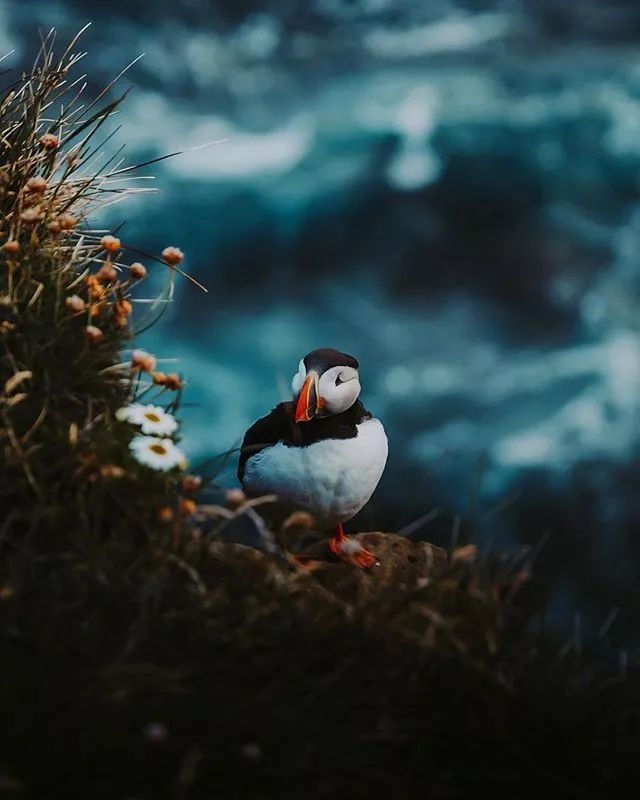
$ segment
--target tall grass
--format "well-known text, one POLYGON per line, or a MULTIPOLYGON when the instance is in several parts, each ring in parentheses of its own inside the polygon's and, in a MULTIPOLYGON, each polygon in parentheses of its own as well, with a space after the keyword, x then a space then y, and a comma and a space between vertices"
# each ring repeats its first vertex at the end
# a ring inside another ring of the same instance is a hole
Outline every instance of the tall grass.
POLYGON ((177 411, 181 385, 180 377, 157 372, 154 357, 131 350, 135 329, 148 323, 167 301, 183 255, 176 247, 165 248, 162 256, 148 256, 146 268, 127 242, 93 226, 101 209, 148 190, 136 187, 140 169, 123 163, 122 146, 111 153, 112 139, 111 120, 127 93, 114 96, 116 80, 93 98, 87 98, 87 84, 79 66, 86 54, 78 50, 77 36, 59 56, 54 51, 55 32, 45 36, 32 69, 12 82, 0 99, 0 352, 0 538, 4 547, 16 547, 27 538, 56 546, 71 538, 85 546, 104 537, 157 537, 159 525, 176 537, 179 517, 192 508, 179 493, 184 472, 179 466, 167 471, 154 470, 138 462, 128 447, 137 431, 116 419, 116 410, 137 399, 160 404, 170 411, 177 411), (140 285, 151 265, 167 271, 167 289, 142 320, 133 313, 140 285))

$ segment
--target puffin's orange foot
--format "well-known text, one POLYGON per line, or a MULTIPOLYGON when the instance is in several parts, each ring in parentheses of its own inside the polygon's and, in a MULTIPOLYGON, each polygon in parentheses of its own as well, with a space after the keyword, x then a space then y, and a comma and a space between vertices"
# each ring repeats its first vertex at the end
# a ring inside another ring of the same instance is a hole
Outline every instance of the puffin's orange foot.
POLYGON ((362 546, 358 540, 346 536, 342 530, 340 525, 334 537, 329 542, 329 548, 334 555, 345 562, 364 570, 372 568, 378 561, 375 555, 362 546))

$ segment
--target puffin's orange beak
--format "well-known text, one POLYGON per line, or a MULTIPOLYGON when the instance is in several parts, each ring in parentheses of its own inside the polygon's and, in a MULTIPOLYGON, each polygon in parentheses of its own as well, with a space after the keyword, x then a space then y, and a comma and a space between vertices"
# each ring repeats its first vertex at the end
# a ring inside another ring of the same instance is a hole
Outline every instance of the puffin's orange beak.
POLYGON ((310 371, 300 391, 296 407, 295 416, 295 422, 297 423, 310 421, 316 414, 322 404, 318 392, 318 387, 319 377, 316 371, 310 371))

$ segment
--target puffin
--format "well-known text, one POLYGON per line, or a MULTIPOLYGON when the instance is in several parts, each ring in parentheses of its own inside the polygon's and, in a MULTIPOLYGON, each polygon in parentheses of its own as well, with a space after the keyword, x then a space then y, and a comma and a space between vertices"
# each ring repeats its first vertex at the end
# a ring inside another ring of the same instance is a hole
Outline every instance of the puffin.
POLYGON ((344 534, 343 523, 355 516, 368 501, 379 483, 387 461, 388 441, 382 423, 366 410, 360 399, 359 363, 354 357, 332 348, 321 348, 312 351, 301 359, 291 383, 293 399, 279 404, 246 431, 241 445, 237 473, 245 493, 250 496, 274 494, 285 509, 310 511, 321 530, 333 530, 328 547, 336 557, 361 569, 369 569, 377 563, 377 558, 356 540, 344 534))

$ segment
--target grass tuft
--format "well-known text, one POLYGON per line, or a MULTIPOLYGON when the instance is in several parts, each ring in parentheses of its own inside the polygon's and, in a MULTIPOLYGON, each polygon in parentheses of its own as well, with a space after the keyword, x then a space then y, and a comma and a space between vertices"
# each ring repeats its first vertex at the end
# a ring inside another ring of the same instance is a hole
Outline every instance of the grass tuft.
MULTIPOLYGON (((155 372, 155 358, 128 354, 134 334, 132 302, 148 269, 130 256, 132 248, 115 235, 91 226, 99 211, 142 191, 131 181, 136 167, 122 166, 121 150, 105 155, 109 123, 127 93, 110 100, 113 83, 92 99, 86 99, 86 82, 75 74, 85 52, 76 52, 77 39, 58 58, 54 50, 53 31, 43 41, 32 70, 12 83, 0 99, 0 453, 0 506, 5 511, 0 527, 0 545, 10 553, 20 549, 28 539, 55 549, 70 544, 85 548, 106 538, 157 542, 180 535, 180 484, 183 474, 179 466, 163 473, 138 463, 128 447, 138 431, 116 419, 116 410, 134 401, 160 403, 168 411, 177 411, 182 382, 178 376, 155 372), (166 521, 162 534, 158 534, 158 517, 166 521)), ((165 247, 170 258, 155 258, 167 271, 169 296, 181 250, 165 247)), ((156 318, 167 297, 153 304, 149 314, 156 318)))

